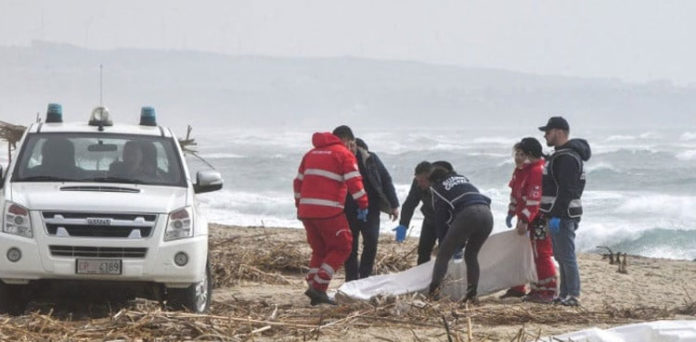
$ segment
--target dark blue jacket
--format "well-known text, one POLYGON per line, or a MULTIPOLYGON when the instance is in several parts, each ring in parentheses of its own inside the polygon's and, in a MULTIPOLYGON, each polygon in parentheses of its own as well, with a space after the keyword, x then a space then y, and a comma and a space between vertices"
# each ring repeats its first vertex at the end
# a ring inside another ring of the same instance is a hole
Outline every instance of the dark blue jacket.
MULTIPOLYGON (((391 176, 382 162, 377 155, 364 149, 358 148, 356 155, 360 172, 363 178, 363 183, 368 196, 369 206, 370 210, 378 210, 386 213, 390 213, 392 209, 399 207, 399 202, 391 176)), ((349 194, 346 201, 346 212, 353 212, 357 210, 357 206, 349 194)))
POLYGON ((469 182, 468 178, 457 174, 453 172, 444 180, 431 185, 431 190, 433 198, 433 205, 435 213, 435 223, 439 230, 443 227, 448 227, 458 212, 469 206, 477 204, 482 204, 490 206, 491 200, 486 196, 480 193, 476 187, 469 182))
POLYGON ((403 204, 401 209, 400 224, 401 225, 408 227, 414 213, 416 207, 422 202, 421 211, 425 220, 433 220, 434 216, 434 211, 432 201, 432 197, 430 189, 421 189, 418 185, 415 179, 414 179, 406 199, 403 204))
POLYGON ((586 184, 584 164, 591 156, 591 150, 589 144, 584 139, 571 139, 564 145, 556 148, 553 154, 547 157, 543 175, 542 196, 540 210, 547 217, 572 218, 580 218, 583 212, 581 198, 586 184))

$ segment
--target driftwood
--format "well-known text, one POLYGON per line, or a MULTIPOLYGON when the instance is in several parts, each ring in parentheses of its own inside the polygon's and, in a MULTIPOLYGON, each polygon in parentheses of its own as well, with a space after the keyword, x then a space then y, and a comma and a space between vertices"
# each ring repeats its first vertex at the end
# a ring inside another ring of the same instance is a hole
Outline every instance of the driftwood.
POLYGON ((25 126, 11 124, 0 120, 0 139, 7 141, 8 145, 8 162, 11 161, 11 155, 12 151, 16 148, 16 144, 21 138, 26 128, 25 126))
POLYGON ((626 274, 628 273, 627 268, 627 253, 623 253, 623 255, 620 254, 622 253, 617 253, 617 258, 618 268, 617 272, 619 273, 626 274), (618 260, 622 257, 621 261, 618 260))
POLYGON ((191 137, 192 127, 188 124, 187 129, 186 138, 178 140, 180 146, 182 150, 185 154, 189 154, 191 155, 205 164, 210 168, 215 169, 214 166, 198 154, 198 152, 194 147, 198 145, 194 138, 191 137))
POLYGON ((616 262, 614 259, 615 255, 614 253, 609 247, 605 246, 597 246, 596 248, 602 249, 606 249, 609 253, 604 253, 602 254, 602 258, 603 260, 608 258, 609 259, 609 263, 610 265, 614 265, 615 263, 619 263, 619 257, 620 253, 616 253, 616 262))

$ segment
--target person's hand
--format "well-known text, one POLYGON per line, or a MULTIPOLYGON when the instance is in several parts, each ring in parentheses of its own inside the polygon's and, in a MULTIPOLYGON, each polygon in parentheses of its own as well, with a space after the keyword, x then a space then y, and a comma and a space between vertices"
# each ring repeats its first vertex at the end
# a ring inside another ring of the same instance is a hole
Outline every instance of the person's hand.
POLYGON ((367 222, 368 208, 360 209, 361 208, 357 209, 357 219, 364 222, 367 222))
POLYGON ((394 231, 395 231, 395 241, 398 242, 403 242, 405 239, 407 231, 407 227, 403 225, 400 225, 391 230, 394 231))
POLYGON ((399 208, 393 208, 389 214, 389 217, 392 221, 393 222, 397 220, 399 215, 399 208))
POLYGON ((560 218, 556 217, 553 217, 549 219, 548 224, 549 231, 554 234, 557 234, 560 230, 560 218))
POLYGON ((506 225, 508 228, 512 228, 512 220, 514 216, 513 214, 508 214, 506 218, 506 225))
POLYGON ((521 220, 519 220, 517 221, 516 230, 519 235, 524 235, 527 231, 528 227, 528 223, 525 222, 521 220))

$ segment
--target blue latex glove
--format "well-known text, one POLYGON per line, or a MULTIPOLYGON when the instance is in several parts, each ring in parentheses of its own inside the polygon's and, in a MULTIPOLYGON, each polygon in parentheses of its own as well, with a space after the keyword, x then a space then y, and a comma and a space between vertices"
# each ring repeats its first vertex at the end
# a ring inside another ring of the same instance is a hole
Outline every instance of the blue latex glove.
POLYGON ((398 242, 402 242, 404 241, 406 237, 407 227, 403 225, 400 225, 391 230, 394 231, 395 231, 395 241, 398 242))
POLYGON ((508 216, 506 218, 506 225, 508 228, 512 228, 512 220, 514 216, 513 214, 508 214, 508 216))
POLYGON ((367 208, 363 209, 359 209, 361 208, 357 209, 357 219, 364 222, 367 222, 368 209, 367 208))
POLYGON ((548 227, 550 232, 556 234, 560 231, 560 218, 556 217, 552 217, 548 222, 548 227))
POLYGON ((457 262, 461 262, 463 258, 464 254, 463 250, 462 249, 458 249, 453 256, 454 261, 457 262))

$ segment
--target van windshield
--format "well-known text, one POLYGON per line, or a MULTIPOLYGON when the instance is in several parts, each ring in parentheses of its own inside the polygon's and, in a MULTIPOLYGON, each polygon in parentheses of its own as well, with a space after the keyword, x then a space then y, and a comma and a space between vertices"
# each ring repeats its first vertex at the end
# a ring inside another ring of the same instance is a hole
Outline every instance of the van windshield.
POLYGON ((173 139, 169 138, 134 135, 79 133, 36 133, 28 134, 21 150, 12 181, 19 182, 91 182, 186 186, 185 177, 181 161, 173 139))

